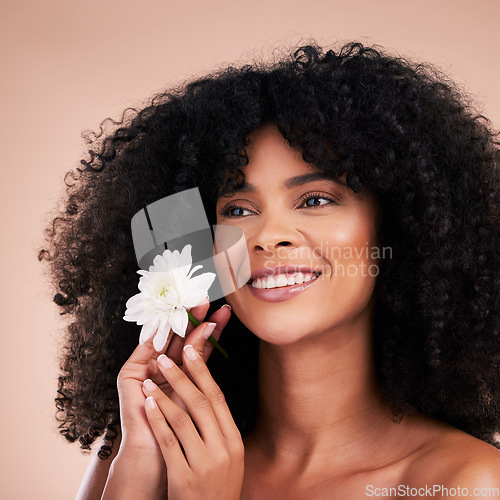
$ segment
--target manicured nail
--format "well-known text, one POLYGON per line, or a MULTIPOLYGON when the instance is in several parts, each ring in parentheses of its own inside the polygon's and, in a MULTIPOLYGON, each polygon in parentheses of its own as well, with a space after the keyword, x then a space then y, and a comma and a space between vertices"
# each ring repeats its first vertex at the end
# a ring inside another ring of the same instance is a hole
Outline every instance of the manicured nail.
POLYGON ((231 306, 228 304, 224 304, 221 308, 221 309, 225 307, 226 307, 230 310, 232 310, 231 306))
POLYGON ((150 396, 146 398, 146 404, 152 409, 157 407, 155 400, 154 401, 153 397, 150 396))
POLYGON ((215 328, 218 325, 215 323, 209 323, 204 329, 202 334, 205 339, 208 339, 213 332, 215 328))
POLYGON ((151 379, 146 379, 143 383, 144 386, 146 390, 151 392, 155 390, 156 390, 156 384, 153 383, 151 379))
POLYGON ((192 345, 185 345, 183 349, 185 352, 186 353, 186 357, 190 360, 196 360, 198 356, 192 345))
POLYGON ((173 367, 175 365, 174 364, 165 354, 161 354, 157 359, 158 364, 162 367, 166 369, 169 369, 173 367))

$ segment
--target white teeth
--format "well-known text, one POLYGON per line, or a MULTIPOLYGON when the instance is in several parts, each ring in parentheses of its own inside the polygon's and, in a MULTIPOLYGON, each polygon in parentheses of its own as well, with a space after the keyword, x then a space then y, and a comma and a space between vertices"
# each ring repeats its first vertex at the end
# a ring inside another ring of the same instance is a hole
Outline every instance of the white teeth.
POLYGON ((265 281, 265 288, 275 288, 276 286, 276 281, 274 277, 273 276, 269 276, 267 279, 267 283, 265 279, 261 281, 263 281, 263 286, 264 284, 265 281))
POLYGON ((252 286, 259 289, 267 289, 279 287, 283 287, 291 285, 300 284, 316 279, 317 275, 314 273, 302 273, 297 273, 289 274, 282 274, 271 276, 266 277, 258 278, 252 282, 252 286))
POLYGON ((279 287, 287 286, 288 282, 287 276, 281 274, 276 277, 276 286, 279 287))

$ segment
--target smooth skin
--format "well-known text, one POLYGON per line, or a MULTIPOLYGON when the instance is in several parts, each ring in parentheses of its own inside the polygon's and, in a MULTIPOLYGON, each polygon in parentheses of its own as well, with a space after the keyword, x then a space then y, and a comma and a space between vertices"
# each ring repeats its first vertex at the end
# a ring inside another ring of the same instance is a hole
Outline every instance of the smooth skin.
MULTIPOLYGON (((290 147, 274 126, 262 127, 249 136, 249 164, 245 169, 246 183, 254 188, 218 198, 218 224, 236 225, 245 233, 252 270, 279 265, 307 265, 324 272, 313 285, 292 298, 279 302, 267 302, 253 295, 248 285, 225 297, 236 315, 260 340, 259 379, 259 410, 254 431, 244 438, 244 450, 227 407, 204 362, 202 324, 185 341, 198 351, 197 357, 189 359, 190 347, 183 351, 183 368, 162 366, 166 359, 141 352, 139 366, 147 361, 152 370, 136 369, 131 384, 122 384, 120 395, 123 418, 131 411, 136 418, 124 419, 124 442, 109 474, 104 498, 166 498, 162 472, 166 466, 170 499, 204 498, 277 500, 366 498, 378 488, 414 487, 467 488, 471 497, 479 487, 477 498, 498 498, 500 453, 493 447, 446 424, 418 414, 406 416, 395 424, 391 411, 384 402, 377 387, 372 352, 373 289, 377 278, 362 270, 378 262, 377 258, 356 250, 377 245, 377 206, 372 196, 354 197, 343 184, 321 178, 298 183, 297 178, 319 170, 303 161, 299 152, 290 147), (132 446, 138 435, 154 436, 158 449, 147 439, 146 450, 132 446), (162 376, 166 384, 148 388, 150 373, 162 376), (340 265, 352 265, 350 274, 339 272, 340 265), (148 458, 144 463, 140 455, 145 451, 148 458)), ((443 490, 434 492, 433 498, 448 498, 443 490)), ((168 358, 181 361, 167 352, 168 358)))
POLYGON ((192 377, 193 381, 174 363, 165 356, 160 356, 157 361, 161 371, 175 392, 186 403, 187 411, 182 410, 154 384, 149 380, 145 382, 143 389, 146 396, 146 415, 160 447, 167 466, 168 488, 168 497, 174 499, 196 500, 201 498, 209 500, 238 498, 242 487, 244 464, 244 449, 240 434, 231 415, 220 389, 211 376, 202 358, 191 345, 185 345, 184 350, 184 363, 192 377))
POLYGON ((289 146, 274 126, 265 126, 250 135, 248 149, 249 163, 245 170, 246 183, 254 187, 217 200, 218 224, 230 224, 242 228, 246 238, 252 270, 268 266, 295 264, 321 268, 324 272, 311 287, 291 299, 280 302, 266 302, 254 297, 247 285, 228 296, 227 300, 240 320, 260 339, 259 380, 259 414, 254 432, 245 438, 245 475, 241 499, 342 499, 365 498, 368 484, 379 487, 441 485, 452 487, 500 487, 500 454, 494 447, 445 424, 420 415, 405 416, 399 424, 393 422, 392 411, 384 404, 377 387, 371 344, 373 307, 372 294, 376 278, 363 271, 378 260, 354 250, 377 245, 377 210, 375 200, 369 196, 356 197, 345 187, 333 181, 318 180, 292 185, 290 180, 319 170, 303 161, 300 153, 289 146), (351 266, 351 275, 339 272, 341 264, 351 266))
MULTIPOLYGON (((176 395, 163 375, 157 362, 158 356, 165 353, 178 364, 182 361, 184 343, 192 345, 196 352, 206 361, 212 353, 213 347, 203 335, 207 322, 196 327, 189 322, 185 339, 171 334, 162 352, 156 352, 151 338, 143 345, 138 345, 119 373, 117 382, 120 401, 121 428, 111 456, 105 460, 100 459, 95 455, 86 473, 75 500, 114 499, 165 498, 167 483, 166 469, 161 450, 146 416, 143 384, 146 379, 150 379, 177 403, 179 407, 185 409, 182 399, 176 395)), ((226 305, 213 313, 207 321, 217 323, 212 335, 217 341, 231 314, 230 307, 226 305)), ((199 321, 204 321, 210 303, 206 301, 190 310, 194 317, 199 321)))

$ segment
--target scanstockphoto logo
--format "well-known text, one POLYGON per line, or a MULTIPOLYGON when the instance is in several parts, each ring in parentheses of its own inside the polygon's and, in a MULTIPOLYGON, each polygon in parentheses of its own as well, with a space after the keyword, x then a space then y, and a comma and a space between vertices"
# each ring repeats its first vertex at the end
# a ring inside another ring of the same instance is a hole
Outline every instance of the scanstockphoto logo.
POLYGON ((388 497, 393 498, 400 497, 409 498, 414 497, 418 498, 431 497, 443 498, 452 497, 487 498, 493 498, 500 497, 500 488, 496 487, 481 487, 469 488, 458 485, 454 487, 446 486, 439 484, 425 485, 418 487, 414 487, 404 484, 387 487, 380 487, 372 485, 366 485, 365 494, 368 497, 388 497))
POLYGON ((368 242, 361 246, 347 246, 330 245, 327 240, 318 246, 310 248, 305 247, 296 248, 280 247, 276 249, 269 247, 265 249, 266 262, 265 267, 271 269, 281 262, 287 262, 287 272, 294 272, 292 262, 297 262, 297 271, 306 266, 318 272, 322 278, 335 276, 340 277, 346 277, 364 276, 377 277, 380 271, 379 261, 392 259, 392 247, 370 246, 368 242))

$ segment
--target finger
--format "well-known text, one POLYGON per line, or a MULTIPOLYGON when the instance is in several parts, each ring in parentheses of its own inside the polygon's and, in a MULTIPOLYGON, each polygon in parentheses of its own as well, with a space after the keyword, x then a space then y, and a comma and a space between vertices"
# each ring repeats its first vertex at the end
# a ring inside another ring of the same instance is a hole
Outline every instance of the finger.
MULTIPOLYGON (((160 351, 154 351, 151 359, 156 360, 162 354, 169 354, 167 356, 179 365, 182 365, 182 350, 187 338, 190 338, 189 343, 194 346, 201 354, 205 348, 207 338, 203 336, 203 329, 199 329, 189 320, 186 331, 186 339, 177 335, 171 330, 164 346, 160 351)), ((202 321, 208 311, 210 303, 208 297, 199 304, 190 310, 191 314, 199 321, 202 321)), ((217 310, 212 316, 216 318, 221 324, 217 333, 220 337, 220 332, 229 319, 230 313, 224 312, 231 307, 227 304, 223 306, 222 316, 217 310), (224 321, 224 323, 221 322, 221 317, 224 321)), ((153 377, 158 384, 164 384, 165 380, 161 377, 153 377)), ((212 349, 207 352, 207 360, 212 350, 212 349)))
MULTIPOLYGON (((147 397, 151 396, 154 400, 176 436, 183 448, 187 459, 190 464, 195 463, 196 459, 204 455, 204 445, 199 433, 194 424, 189 414, 178 406, 167 396, 150 379, 146 379, 143 384, 143 392, 147 397)), ((177 365, 172 363, 173 367, 177 365)))
POLYGON ((141 381, 148 377, 154 379, 157 384, 162 385, 166 383, 165 379, 162 373, 158 370, 158 366, 156 362, 157 357, 162 354, 166 347, 159 352, 154 349, 153 338, 149 338, 143 345, 138 345, 122 368, 118 378, 118 387, 121 388, 123 381, 131 378, 141 381))
MULTIPOLYGON (((220 337, 223 330, 227 324, 231 316, 231 307, 229 304, 225 304, 216 311, 209 317, 207 321, 211 323, 216 323, 216 326, 211 335, 217 342, 220 337)), ((200 356, 202 356, 205 362, 208 360, 214 348, 213 344, 210 342, 205 342, 203 350, 197 348, 189 341, 187 339, 185 344, 189 344, 193 345, 200 356)))
MULTIPOLYGON (((182 351, 185 341, 185 337, 181 337, 173 334, 169 347, 164 353, 177 364, 182 364, 182 351)), ((190 312, 196 320, 202 322, 209 308, 210 303, 208 297, 202 302, 190 310, 190 312)), ((186 331, 186 337, 197 327, 190 321, 188 321, 188 325, 186 331)))
POLYGON ((187 367, 197 387, 208 399, 223 436, 231 439, 240 438, 240 435, 226 402, 223 394, 211 375, 203 359, 189 344, 184 347, 184 363, 187 367))
POLYGON ((155 352, 156 352, 153 345, 153 338, 149 338, 143 345, 139 344, 135 349, 127 361, 127 363, 132 363, 147 364, 152 358, 155 352))
POLYGON ((154 347, 153 341, 154 335, 150 338, 143 344, 138 344, 138 345, 129 358, 127 362, 138 363, 142 364, 148 363, 152 359, 156 359, 160 355, 166 351, 170 341, 172 337, 173 332, 171 330, 170 332, 165 345, 161 351, 156 351, 154 347))
POLYGON ((145 410, 148 421, 160 448, 162 454, 169 474, 179 475, 183 475, 189 472, 189 467, 181 448, 177 437, 167 423, 163 414, 153 397, 149 395, 145 402, 145 410))
POLYGON ((165 356, 162 356, 158 358, 158 366, 175 392, 182 400, 186 406, 200 433, 203 440, 208 443, 213 442, 220 442, 222 434, 208 397, 200 391, 179 367, 165 356))
POLYGON ((193 330, 190 335, 186 337, 184 344, 190 344, 200 355, 204 357, 205 361, 208 359, 213 350, 213 344, 207 341, 208 337, 211 336, 217 340, 220 336, 223 329, 229 320, 231 313, 230 305, 226 304, 213 313, 207 321, 216 325, 214 331, 207 331, 207 328, 200 327, 193 330))
MULTIPOLYGON (((138 345, 120 371, 118 376, 117 383, 119 394, 124 390, 124 383, 131 379, 140 384, 146 378, 151 378, 159 386, 168 391, 169 386, 162 373, 158 368, 156 361, 157 357, 161 355, 166 350, 166 346, 159 352, 154 349, 153 338, 149 338, 143 345, 138 345)), ((137 404, 142 404, 142 397, 139 392, 139 399, 135 396, 130 395, 127 397, 133 397, 137 404)))
MULTIPOLYGON (((205 316, 208 311, 210 305, 210 301, 208 295, 201 303, 197 305, 190 309, 190 311, 194 318, 200 322, 204 320, 205 316)), ((191 322, 188 326, 187 333, 189 333, 195 327, 191 322)))
MULTIPOLYGON (((153 358, 155 359, 160 355, 165 353, 168 349, 169 346, 175 335, 172 329, 170 329, 166 340, 162 348, 158 351, 157 351, 155 347, 155 353, 154 351, 153 358)), ((153 339, 154 341, 154 337, 153 335, 153 339)))

